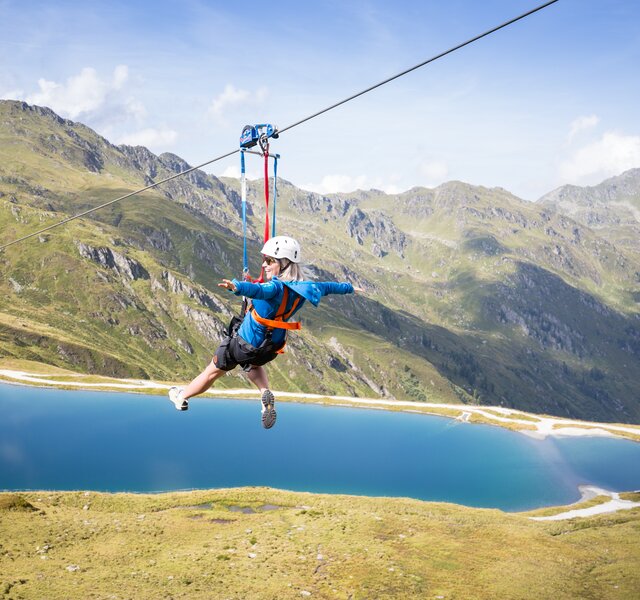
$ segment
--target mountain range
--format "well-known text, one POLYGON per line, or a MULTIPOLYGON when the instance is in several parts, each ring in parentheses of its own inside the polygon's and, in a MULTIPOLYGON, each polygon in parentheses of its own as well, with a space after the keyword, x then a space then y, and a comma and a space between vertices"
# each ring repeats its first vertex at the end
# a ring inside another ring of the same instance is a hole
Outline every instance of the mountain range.
MULTIPOLYGON (((431 189, 418 187, 394 196, 375 190, 323 195, 302 190, 283 179, 278 184, 278 232, 299 238, 307 266, 315 279, 349 281, 365 289, 365 296, 326 297, 319 308, 302 311, 303 331, 290 336, 287 352, 268 367, 273 389, 337 395, 376 396, 416 401, 500 405, 538 413, 615 422, 640 423, 640 169, 633 169, 593 187, 564 186, 530 203, 501 188, 489 188, 453 181, 431 189)), ((210 359, 231 316, 239 311, 239 299, 216 286, 219 280, 242 274, 242 225, 239 181, 196 171, 0 251, 0 359, 42 362, 85 373, 178 381, 191 379, 210 359)), ((155 155, 144 147, 116 146, 82 124, 63 119, 49 109, 12 101, 0 101, 0 237, 5 243, 189 168, 184 159, 169 153, 155 155)), ((264 215, 261 181, 251 181, 248 186, 250 271, 258 275, 264 215)), ((221 379, 222 387, 249 386, 240 373, 221 379)))

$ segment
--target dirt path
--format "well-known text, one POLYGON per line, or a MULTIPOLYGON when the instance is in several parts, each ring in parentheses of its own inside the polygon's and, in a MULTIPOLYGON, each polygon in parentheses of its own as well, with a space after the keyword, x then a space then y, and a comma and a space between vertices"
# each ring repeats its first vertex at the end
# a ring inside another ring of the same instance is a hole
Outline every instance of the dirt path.
POLYGON ((550 521, 561 520, 605 514, 640 507, 640 502, 636 502, 621 499, 619 493, 613 492, 592 486, 580 486, 583 496, 579 502, 582 502, 596 496, 608 496, 612 499, 605 503, 582 509, 575 509, 550 516, 538 517, 530 517, 530 519, 540 521, 550 521))

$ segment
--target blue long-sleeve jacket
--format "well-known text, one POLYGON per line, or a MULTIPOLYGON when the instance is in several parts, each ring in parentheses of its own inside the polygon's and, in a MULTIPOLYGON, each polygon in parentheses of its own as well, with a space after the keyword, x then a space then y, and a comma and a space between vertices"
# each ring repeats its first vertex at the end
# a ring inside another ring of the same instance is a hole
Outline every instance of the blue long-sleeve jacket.
MULTIPOLYGON (((302 299, 288 320, 296 314, 308 299, 315 307, 319 304, 321 297, 330 294, 347 294, 355 292, 351 283, 301 281, 295 282, 284 282, 275 277, 270 282, 259 284, 233 279, 236 290, 234 294, 252 299, 252 304, 259 316, 268 319, 274 319, 282 301, 285 285, 292 291, 289 295, 285 312, 291 309, 296 296, 300 296, 302 299)), ((267 328, 256 321, 249 311, 245 316, 237 334, 244 340, 257 348, 262 344, 266 336, 267 328)), ((286 335, 286 329, 273 329, 271 336, 272 342, 278 345, 285 342, 286 335)))

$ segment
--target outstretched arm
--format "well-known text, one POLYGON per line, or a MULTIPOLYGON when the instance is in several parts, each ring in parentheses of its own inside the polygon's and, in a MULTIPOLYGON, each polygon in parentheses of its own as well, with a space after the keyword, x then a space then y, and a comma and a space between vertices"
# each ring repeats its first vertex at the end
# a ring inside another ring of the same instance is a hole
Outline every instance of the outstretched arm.
POLYGON ((219 287, 223 287, 239 295, 254 299, 267 300, 271 299, 276 296, 278 292, 278 288, 275 284, 271 282, 263 284, 256 284, 245 281, 240 281, 236 279, 231 280, 223 279, 221 283, 218 284, 219 287))
POLYGON ((341 295, 353 293, 363 293, 362 288, 354 287, 351 283, 343 282, 339 283, 337 282, 315 282, 315 284, 318 288, 323 296, 331 294, 341 294, 341 295))

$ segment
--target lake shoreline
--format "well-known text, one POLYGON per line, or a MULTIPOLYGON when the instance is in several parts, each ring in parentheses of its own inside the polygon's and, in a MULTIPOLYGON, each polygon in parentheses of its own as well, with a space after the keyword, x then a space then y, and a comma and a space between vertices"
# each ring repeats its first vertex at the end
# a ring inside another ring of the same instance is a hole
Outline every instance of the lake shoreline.
MULTIPOLYGON (((328 397, 316 395, 278 392, 278 402, 323 405, 334 407, 360 408, 448 417, 455 426, 479 423, 509 428, 536 439, 543 439, 549 436, 570 436, 574 437, 597 436, 615 437, 615 433, 602 427, 617 427, 613 425, 573 421, 549 417, 545 417, 499 407, 474 407, 445 404, 419 405, 408 402, 366 398, 328 397), (477 421, 478 415, 489 417, 484 421, 477 421), (514 425, 527 427, 519 430, 514 425)), ((95 381, 96 377, 71 374, 67 372, 56 375, 5 369, 0 369, 0 385, 26 388, 59 389, 66 391, 85 391, 141 393, 162 398, 170 387, 169 383, 120 379, 95 381)), ((552 517, 559 520, 565 513, 569 519, 575 516, 589 516, 603 512, 615 511, 640 505, 620 498, 619 493, 599 488, 599 495, 609 497, 606 508, 583 507, 576 511, 569 509, 588 501, 589 497, 583 493, 582 497, 572 504, 548 505, 550 509, 565 510, 552 517)), ((256 391, 248 389, 218 389, 201 396, 201 401, 239 398, 259 402, 256 391)), ((103 490, 103 493, 115 494, 128 493, 142 494, 146 493, 159 494, 171 493, 178 490, 160 488, 154 491, 103 490)), ((38 493, 46 490, 16 488, 10 491, 21 493, 38 493)), ((205 488, 196 487, 179 490, 186 492, 201 491, 205 488)), ((173 412, 173 408, 167 399, 167 412, 173 412)), ((622 429, 635 431, 640 428, 624 427, 622 429)), ((512 512, 529 512, 520 508, 512 512)), ((512 510, 498 509, 511 514, 512 510)), ((553 520, 545 516, 544 520, 553 520)))
MULTIPOLYGON (((550 436, 559 437, 615 437, 640 442, 640 426, 582 421, 532 413, 496 406, 479 406, 433 403, 420 403, 407 401, 349 397, 279 391, 273 390, 278 402, 294 402, 417 413, 448 417, 460 423, 485 424, 507 428, 536 439, 544 439, 550 436)), ((69 390, 100 391, 165 395, 174 384, 147 380, 134 380, 93 377, 61 370, 57 373, 37 373, 14 369, 0 368, 0 383, 69 390)), ((229 389, 219 388, 207 391, 193 401, 218 398, 257 398, 257 391, 253 389, 229 389)))
MULTIPOLYGON (((0 498, 20 495, 35 496, 57 495, 71 497, 75 496, 94 497, 100 496, 118 498, 134 497, 160 500, 165 497, 182 496, 201 496, 211 494, 224 494, 245 493, 259 490, 265 493, 282 494, 312 498, 317 497, 329 497, 367 501, 392 502, 413 502, 436 505, 447 505, 471 511, 501 512, 505 515, 522 517, 532 521, 561 521, 579 518, 585 518, 615 513, 640 507, 640 501, 622 499, 621 495, 639 495, 640 490, 623 492, 616 492, 591 485, 582 485, 578 487, 581 497, 574 502, 568 504, 550 505, 537 508, 521 510, 506 510, 501 508, 477 506, 442 500, 426 500, 409 496, 371 495, 362 494, 318 492, 257 485, 223 487, 174 489, 154 491, 142 491, 122 490, 118 491, 78 489, 0 489, 0 498), (603 497, 601 504, 590 505, 589 501, 596 497, 603 497), (554 513, 546 516, 534 516, 541 511, 550 511, 554 513)), ((202 507, 192 505, 185 508, 197 509, 202 507)))

